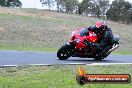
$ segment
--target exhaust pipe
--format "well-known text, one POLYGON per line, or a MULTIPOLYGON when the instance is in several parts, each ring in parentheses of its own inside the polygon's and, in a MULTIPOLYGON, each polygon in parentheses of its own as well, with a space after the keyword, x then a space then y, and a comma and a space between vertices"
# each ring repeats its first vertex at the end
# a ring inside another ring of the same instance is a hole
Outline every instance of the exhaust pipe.
POLYGON ((110 53, 119 47, 119 44, 115 45, 117 46, 111 47, 113 48, 108 51, 109 53, 110 51, 110 53))

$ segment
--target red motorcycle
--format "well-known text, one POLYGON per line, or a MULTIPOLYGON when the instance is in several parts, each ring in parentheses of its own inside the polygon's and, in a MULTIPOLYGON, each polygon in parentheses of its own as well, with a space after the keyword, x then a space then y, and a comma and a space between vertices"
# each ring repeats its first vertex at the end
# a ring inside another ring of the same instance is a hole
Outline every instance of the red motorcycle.
POLYGON ((88 46, 87 44, 89 43, 87 42, 98 43, 98 37, 94 32, 86 30, 88 29, 86 28, 80 28, 72 32, 70 40, 70 42, 68 42, 61 47, 58 51, 57 53, 57 57, 61 60, 65 60, 69 58, 70 57, 79 57, 94 58, 96 60, 101 60, 105 58, 113 51, 119 47, 119 36, 117 35, 114 36, 114 40, 113 40, 114 42, 112 46, 110 46, 111 48, 106 52, 100 56, 99 56, 96 48, 94 47, 88 46))

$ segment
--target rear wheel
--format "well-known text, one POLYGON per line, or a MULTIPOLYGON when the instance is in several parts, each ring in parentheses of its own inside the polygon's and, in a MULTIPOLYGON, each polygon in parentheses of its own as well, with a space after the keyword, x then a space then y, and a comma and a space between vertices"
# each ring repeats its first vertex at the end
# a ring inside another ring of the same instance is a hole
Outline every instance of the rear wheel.
POLYGON ((94 57, 95 60, 100 61, 104 59, 104 57, 100 56, 96 57, 94 57))
POLYGON ((111 49, 111 46, 107 46, 107 47, 102 50, 103 51, 98 52, 94 58, 96 60, 100 61, 107 57, 111 52, 107 52, 111 49))
POLYGON ((59 60, 65 60, 72 56, 73 54, 73 48, 69 45, 64 45, 58 50, 57 54, 57 58, 58 56, 59 60))
POLYGON ((104 54, 99 56, 95 56, 94 59, 100 61, 106 58, 110 53, 111 52, 108 52, 104 54))

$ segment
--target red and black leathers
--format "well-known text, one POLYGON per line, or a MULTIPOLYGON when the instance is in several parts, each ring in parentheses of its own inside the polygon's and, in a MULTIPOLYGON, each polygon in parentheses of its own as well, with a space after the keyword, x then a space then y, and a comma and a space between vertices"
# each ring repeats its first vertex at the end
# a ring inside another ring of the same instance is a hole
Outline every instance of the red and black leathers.
POLYGON ((104 53, 106 50, 105 51, 106 47, 108 51, 107 45, 108 46, 111 46, 113 43, 113 34, 111 28, 107 27, 109 26, 102 27, 102 29, 96 28, 95 26, 91 26, 87 28, 89 31, 93 31, 94 33, 98 35, 99 40, 98 43, 89 43, 89 45, 91 45, 95 47, 99 50, 105 50, 104 53))

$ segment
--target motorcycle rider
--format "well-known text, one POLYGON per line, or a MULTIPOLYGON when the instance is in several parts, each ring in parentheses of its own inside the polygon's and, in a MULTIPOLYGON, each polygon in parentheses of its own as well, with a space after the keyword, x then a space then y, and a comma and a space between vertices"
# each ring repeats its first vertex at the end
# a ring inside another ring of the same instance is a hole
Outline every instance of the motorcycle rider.
POLYGON ((97 56, 101 56, 102 55, 111 48, 111 47, 113 43, 113 37, 114 39, 113 34, 111 28, 107 26, 106 22, 103 20, 99 20, 99 22, 98 20, 94 26, 87 27, 89 28, 86 28, 90 31, 93 31, 96 35, 97 33, 97 35, 99 39, 97 40, 99 40, 98 43, 96 43, 88 42, 88 46, 94 47, 97 48, 97 56))

